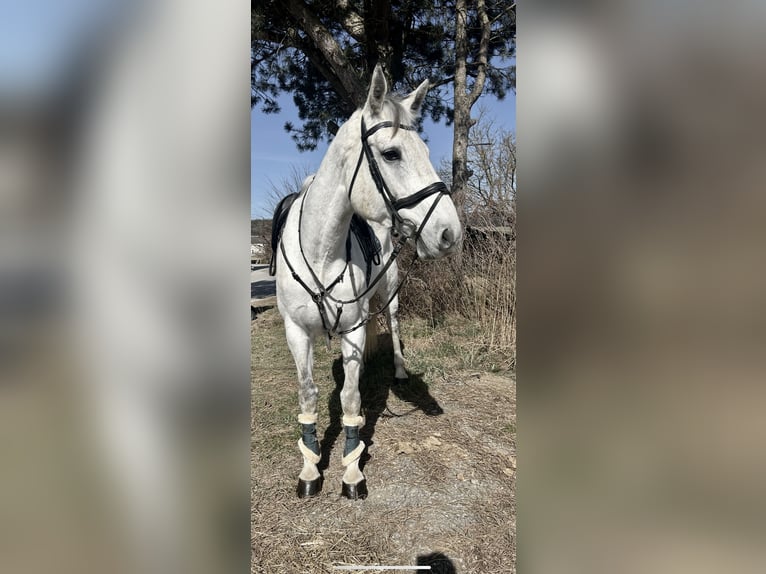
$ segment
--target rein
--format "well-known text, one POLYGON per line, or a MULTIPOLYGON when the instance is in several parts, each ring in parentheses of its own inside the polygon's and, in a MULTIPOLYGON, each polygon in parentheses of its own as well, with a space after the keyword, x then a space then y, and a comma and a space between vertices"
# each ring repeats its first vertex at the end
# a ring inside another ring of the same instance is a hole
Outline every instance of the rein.
MULTIPOLYGON (((342 300, 332 296, 331 291, 336 285, 342 282, 350 260, 350 230, 346 245, 346 264, 340 274, 328 285, 324 286, 309 263, 302 246, 301 233, 304 206, 310 187, 301 199, 298 226, 298 242, 301 256, 319 290, 315 291, 298 275, 285 253, 284 243, 280 241, 282 255, 293 277, 307 292, 318 308, 323 327, 328 336, 348 334, 365 325, 375 316, 383 312, 398 294, 408 276, 417 255, 417 250, 413 255, 404 277, 399 282, 386 303, 377 310, 369 313, 367 317, 353 327, 341 331, 337 330, 342 315, 343 305, 357 303, 373 290, 394 262, 409 239, 413 238, 416 246, 421 233, 442 197, 450 194, 446 185, 440 181, 431 184, 407 197, 396 199, 383 178, 368 141, 369 137, 380 129, 394 127, 393 121, 380 122, 368 130, 362 117, 361 122, 361 135, 362 147, 348 191, 348 198, 350 198, 362 161, 366 157, 371 176, 379 193, 382 197, 392 220, 392 233, 395 240, 392 252, 383 267, 366 289, 352 299, 342 300), (412 226, 399 215, 398 210, 410 208, 434 194, 439 194, 414 234, 406 233, 412 226), (326 299, 336 304, 336 318, 332 327, 328 327, 329 320, 324 305, 326 299)), ((414 130, 412 126, 399 125, 399 129, 414 130)))

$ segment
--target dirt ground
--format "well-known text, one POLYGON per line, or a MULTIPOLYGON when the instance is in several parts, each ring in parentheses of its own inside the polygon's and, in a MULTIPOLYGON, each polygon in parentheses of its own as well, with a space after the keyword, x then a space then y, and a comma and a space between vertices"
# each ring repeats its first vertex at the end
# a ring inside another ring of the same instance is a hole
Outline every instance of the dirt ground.
POLYGON ((515 381, 511 373, 492 373, 480 368, 468 368, 454 357, 460 350, 459 325, 448 334, 403 320, 402 333, 410 378, 406 385, 392 386, 394 368, 389 336, 379 336, 377 353, 366 367, 360 387, 367 423, 360 434, 369 447, 361 459, 370 495, 365 500, 351 501, 340 498, 343 442, 339 396, 343 375, 337 341, 329 352, 320 340, 315 348, 315 379, 320 389, 319 437, 322 450, 323 491, 315 498, 299 500, 294 493, 302 461, 298 450, 297 397, 294 365, 286 345, 281 320, 275 308, 259 314, 252 324, 252 571, 259 573, 335 573, 334 565, 430 565, 433 573, 515 573, 515 476, 516 470, 515 381))

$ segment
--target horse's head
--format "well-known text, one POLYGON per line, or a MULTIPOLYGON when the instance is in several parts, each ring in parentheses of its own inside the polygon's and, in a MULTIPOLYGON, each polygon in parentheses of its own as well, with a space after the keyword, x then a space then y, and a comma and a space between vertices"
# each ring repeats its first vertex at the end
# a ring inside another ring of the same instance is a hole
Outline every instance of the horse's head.
POLYGON ((428 88, 427 80, 405 98, 398 100, 388 94, 388 86, 380 65, 374 71, 368 97, 363 109, 355 114, 359 122, 348 122, 359 130, 354 137, 361 138, 364 157, 358 173, 350 198, 354 211, 367 219, 383 223, 387 221, 394 226, 394 230, 411 237, 417 236, 417 254, 424 258, 439 258, 454 251, 462 239, 462 228, 453 202, 430 161, 428 148, 413 128, 428 88))

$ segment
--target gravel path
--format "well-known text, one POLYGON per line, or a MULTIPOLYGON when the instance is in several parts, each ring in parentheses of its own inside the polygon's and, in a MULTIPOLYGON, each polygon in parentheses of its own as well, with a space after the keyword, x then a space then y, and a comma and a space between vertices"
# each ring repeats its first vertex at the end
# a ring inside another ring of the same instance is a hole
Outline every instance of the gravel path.
POLYGON ((259 265, 255 266, 251 266, 251 299, 260 299, 273 296, 276 294, 275 278, 270 276, 268 272, 268 265, 259 265))

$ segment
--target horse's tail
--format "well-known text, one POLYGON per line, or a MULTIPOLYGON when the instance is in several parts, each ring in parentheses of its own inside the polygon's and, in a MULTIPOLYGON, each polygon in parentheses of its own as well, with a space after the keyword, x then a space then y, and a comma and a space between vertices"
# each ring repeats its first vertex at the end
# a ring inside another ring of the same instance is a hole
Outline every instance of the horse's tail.
MULTIPOLYGON (((366 333, 364 353, 363 355, 364 359, 364 363, 368 363, 373 354, 377 350, 378 326, 377 316, 371 316, 365 327, 366 333)), ((372 299, 369 304, 372 306, 372 299)))

